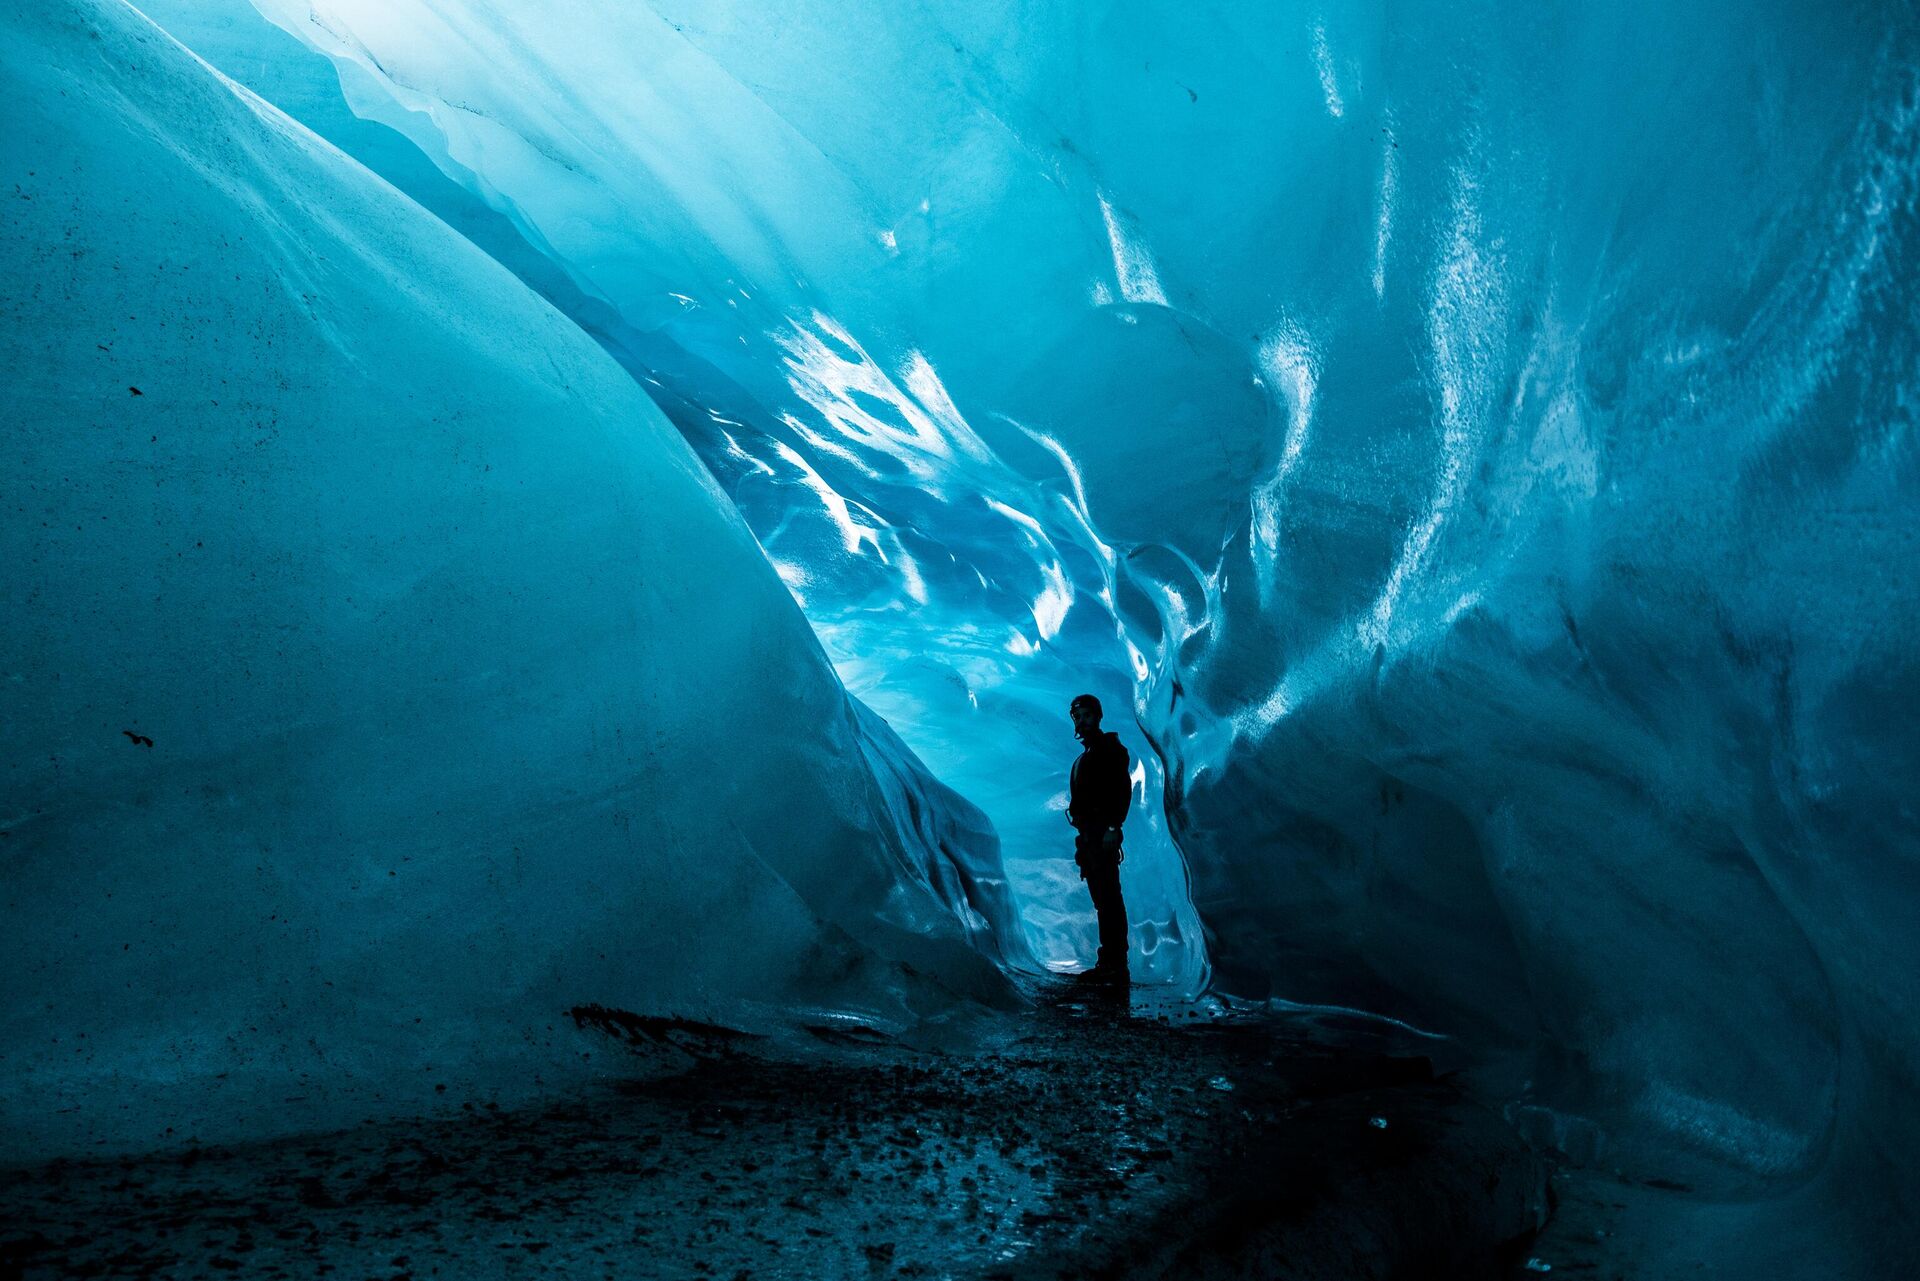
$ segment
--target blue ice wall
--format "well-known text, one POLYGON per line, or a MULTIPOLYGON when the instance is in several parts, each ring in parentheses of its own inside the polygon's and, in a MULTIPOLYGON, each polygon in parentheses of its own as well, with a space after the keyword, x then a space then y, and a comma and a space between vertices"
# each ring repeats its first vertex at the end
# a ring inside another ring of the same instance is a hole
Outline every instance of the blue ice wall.
POLYGON ((993 962, 1025 964, 990 824, 846 695, 789 595, 709 473, 623 369, 498 264, 361 167, 205 65, 119 0, 68 0, 0 11, 0 77, 9 106, 0 154, 10 208, 0 238, 8 301, 1 323, 0 717, 0 1159, 282 1132, 553 1086, 594 1068, 563 1012, 585 1002, 769 1028, 825 1008, 899 1027, 1005 992, 993 962))
MULTIPOLYGON (((602 81, 618 105, 571 93, 519 142, 487 117, 510 118, 527 99, 502 80, 492 109, 448 108, 409 90, 403 110, 351 55, 335 80, 354 107, 420 144, 399 155, 391 132, 340 119, 340 104, 317 91, 312 72, 286 56, 288 37, 246 28, 231 4, 158 2, 150 10, 174 34, 350 151, 486 246, 597 336, 642 379, 717 475, 804 608, 849 689, 886 717, 936 773, 982 807, 998 832, 1032 951, 1048 965, 1091 962, 1092 911, 1074 873, 1062 791, 1075 746, 1064 710, 1071 697, 1090 688, 1106 700, 1137 761, 1138 796, 1126 870, 1138 975, 1194 989, 1206 979, 1206 953, 1181 863, 1161 818, 1165 776, 1150 741, 1126 716, 1137 665, 1113 613, 1114 552, 1091 526, 1056 451, 1010 425, 969 421, 922 354, 871 329, 852 334, 808 292, 753 279, 729 259, 737 245, 701 246, 702 225, 675 214, 632 155, 571 153, 600 110, 645 112, 664 132, 609 147, 681 146, 661 113, 694 111, 656 96, 728 94, 725 78, 650 88, 623 74, 602 81), (499 213, 449 200, 443 178, 417 172, 422 150, 499 213), (1008 454, 1030 454, 1044 465, 1035 477, 1010 464, 1008 454), (530 265, 526 245, 545 246, 547 256, 530 265)), ((361 15, 412 42, 495 66, 486 26, 386 9, 361 15)), ((702 106, 690 129, 765 129, 770 112, 733 86, 738 102, 702 106)), ((582 9, 554 37, 569 51, 604 37, 601 15, 582 9)), ((305 36, 303 10, 265 10, 305 36)), ((321 15, 326 30, 350 33, 352 13, 321 15)), ((880 231, 860 228, 856 252, 881 249, 880 231)), ((506 21, 545 25, 547 17, 507 10, 506 21)), ((745 143, 752 164, 771 163, 766 146, 745 143)), ((668 181, 711 182, 689 170, 668 181)))
MULTIPOLYGON (((261 10, 336 60, 353 108, 405 132, 619 316, 613 327, 739 504, 848 676, 1013 838, 1033 804, 1050 704, 1083 671, 1126 682, 1164 776, 1220 978, 1238 991, 1375 1004, 1522 1049, 1543 1115, 1598 1117, 1619 1160, 1649 1146, 1694 1155, 1746 1206, 1700 1223, 1787 1271, 1854 1276, 1907 1237, 1878 1215, 1911 1196, 1917 988, 1916 669, 1915 186, 1920 179, 1920 41, 1910 5, 1095 5, 782 3, 771 14, 700 0, 635 5, 259 0, 261 10), (1846 1245, 1783 1224, 1865 1223, 1846 1245)), ((1175 859, 1141 859, 1168 926, 1190 950, 1175 859)))

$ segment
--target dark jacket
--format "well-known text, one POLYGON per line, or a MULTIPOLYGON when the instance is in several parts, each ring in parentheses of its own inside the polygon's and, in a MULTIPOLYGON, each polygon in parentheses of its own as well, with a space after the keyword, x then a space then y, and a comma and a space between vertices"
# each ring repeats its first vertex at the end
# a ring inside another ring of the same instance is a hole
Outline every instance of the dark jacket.
POLYGON ((1115 732, 1101 732, 1076 760, 1071 770, 1068 815, 1074 827, 1083 833, 1096 835, 1108 828, 1120 826, 1128 813, 1131 801, 1130 755, 1115 732))

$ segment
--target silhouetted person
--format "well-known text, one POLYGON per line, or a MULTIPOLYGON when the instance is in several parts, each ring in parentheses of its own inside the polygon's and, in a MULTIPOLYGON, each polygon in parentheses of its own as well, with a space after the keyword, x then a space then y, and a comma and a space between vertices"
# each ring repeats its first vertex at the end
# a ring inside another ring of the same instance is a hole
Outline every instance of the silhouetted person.
POLYGON ((1116 734, 1101 730, 1102 707, 1095 696, 1085 693, 1072 700, 1069 711, 1076 736, 1085 747, 1071 769, 1068 816, 1076 830, 1075 861, 1089 889, 1098 921, 1099 949, 1093 976, 1122 983, 1128 978, 1128 923, 1119 879, 1124 821, 1131 803, 1130 756, 1116 734))

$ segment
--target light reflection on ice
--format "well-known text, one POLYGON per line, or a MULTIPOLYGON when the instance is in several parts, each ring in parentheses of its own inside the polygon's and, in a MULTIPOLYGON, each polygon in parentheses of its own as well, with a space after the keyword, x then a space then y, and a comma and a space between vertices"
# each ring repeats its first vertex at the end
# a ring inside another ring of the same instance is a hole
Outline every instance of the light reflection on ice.
POLYGON ((1121 219, 1105 196, 1100 196, 1099 203, 1111 250, 1113 265, 1121 296, 1127 302, 1169 306, 1152 258, 1144 245, 1124 228, 1121 219))
POLYGON ((1324 20, 1316 20, 1311 29, 1312 55, 1324 97, 1327 111, 1331 117, 1338 118, 1345 114, 1345 106, 1339 90, 1332 53, 1328 41, 1324 20))
POLYGON ((1424 570, 1436 538, 1455 509, 1469 477, 1470 452, 1485 421, 1479 403, 1488 393, 1496 344, 1503 331, 1504 278, 1497 248, 1487 245, 1478 210, 1476 181, 1467 168, 1457 167, 1453 176, 1451 219, 1445 258, 1437 268, 1428 316, 1442 439, 1439 472, 1429 506, 1408 536, 1380 594, 1358 630, 1361 643, 1368 649, 1389 645, 1394 614, 1408 583, 1424 570))

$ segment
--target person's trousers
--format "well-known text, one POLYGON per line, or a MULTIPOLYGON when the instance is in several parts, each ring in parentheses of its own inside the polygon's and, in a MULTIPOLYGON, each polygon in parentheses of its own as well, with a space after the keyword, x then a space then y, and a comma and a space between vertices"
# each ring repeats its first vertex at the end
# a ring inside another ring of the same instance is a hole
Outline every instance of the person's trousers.
POLYGON ((1120 883, 1119 862, 1115 855, 1081 840, 1077 858, 1092 899, 1098 924, 1099 947, 1096 965, 1101 969, 1125 970, 1128 966, 1128 922, 1120 883))

